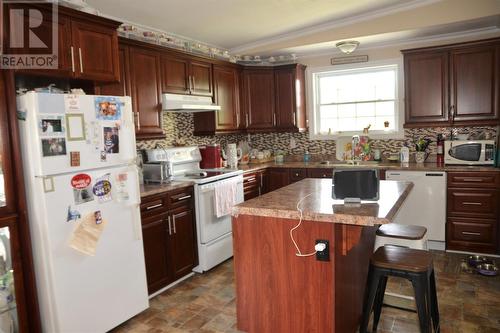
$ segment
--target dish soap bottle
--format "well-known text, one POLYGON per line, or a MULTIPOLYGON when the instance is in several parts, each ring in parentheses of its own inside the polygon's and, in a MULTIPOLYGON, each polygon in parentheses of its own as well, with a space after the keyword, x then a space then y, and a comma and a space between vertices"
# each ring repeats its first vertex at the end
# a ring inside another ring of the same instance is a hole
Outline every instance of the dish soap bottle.
POLYGON ((409 157, 410 155, 409 148, 406 143, 405 143, 403 147, 401 148, 400 153, 400 162, 403 163, 409 163, 409 157))
POLYGON ((308 150, 306 150, 303 157, 303 161, 305 162, 309 162, 310 160, 310 152, 309 154, 308 150))

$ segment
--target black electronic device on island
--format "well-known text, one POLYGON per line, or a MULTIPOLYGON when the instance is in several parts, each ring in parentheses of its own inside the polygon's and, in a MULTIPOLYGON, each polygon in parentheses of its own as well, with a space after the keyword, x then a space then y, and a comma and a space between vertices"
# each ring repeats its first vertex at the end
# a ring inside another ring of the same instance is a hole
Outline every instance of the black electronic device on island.
POLYGON ((347 169, 338 169, 334 170, 332 178, 332 198, 337 199, 344 200, 345 203, 358 203, 362 200, 371 201, 378 201, 379 197, 379 171, 376 169, 360 169, 349 168, 347 169))

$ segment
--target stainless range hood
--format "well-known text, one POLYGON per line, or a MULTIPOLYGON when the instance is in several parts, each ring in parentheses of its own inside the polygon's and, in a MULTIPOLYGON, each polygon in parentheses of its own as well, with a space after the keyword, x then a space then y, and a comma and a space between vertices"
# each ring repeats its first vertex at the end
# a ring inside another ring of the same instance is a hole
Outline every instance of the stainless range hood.
POLYGON ((217 111, 221 109, 220 106, 212 103, 212 98, 208 96, 197 96, 187 95, 171 94, 167 93, 162 95, 162 107, 163 111, 174 112, 186 112, 191 113, 196 112, 217 111))

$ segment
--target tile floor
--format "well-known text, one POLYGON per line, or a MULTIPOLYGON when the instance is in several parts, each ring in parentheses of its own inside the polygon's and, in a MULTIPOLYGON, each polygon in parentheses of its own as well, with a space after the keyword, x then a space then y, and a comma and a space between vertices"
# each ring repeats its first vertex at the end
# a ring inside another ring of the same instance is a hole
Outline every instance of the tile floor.
MULTIPOLYGON (((150 332, 154 333, 173 332, 183 333, 190 332, 238 332, 236 328, 234 284, 232 260, 228 260, 208 273, 192 277, 173 288, 157 296, 150 301, 150 308, 115 329, 113 333, 134 332, 150 332)), ((441 333, 485 333, 500 332, 500 277, 486 277, 462 271, 461 263, 466 255, 433 251, 437 282, 439 306, 441 318, 441 333)), ((419 332, 416 313, 384 306, 378 330, 381 333, 394 332, 406 333, 419 332)), ((396 281, 389 286, 392 291, 402 291, 409 286, 396 281)))

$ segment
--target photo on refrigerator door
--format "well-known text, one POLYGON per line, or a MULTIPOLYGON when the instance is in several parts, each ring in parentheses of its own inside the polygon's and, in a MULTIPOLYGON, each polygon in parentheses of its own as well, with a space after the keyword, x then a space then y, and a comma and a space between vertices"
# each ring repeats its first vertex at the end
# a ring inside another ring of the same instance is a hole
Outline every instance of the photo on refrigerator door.
POLYGON ((80 189, 76 189, 76 188, 73 189, 74 199, 75 204, 78 205, 94 200, 93 189, 91 185, 88 186, 88 187, 80 189))
POLYGON ((45 139, 41 139, 43 157, 47 157, 56 156, 66 155, 66 140, 63 138, 43 138, 45 139))
POLYGON ((59 115, 49 116, 51 115, 45 115, 40 117, 39 124, 40 132, 39 130, 41 136, 60 136, 64 135, 65 131, 64 124, 64 117, 59 115))
POLYGON ((108 154, 114 154, 119 153, 119 131, 118 127, 103 127, 103 135, 104 151, 108 154))
POLYGON ((106 96, 99 96, 95 98, 96 119, 103 120, 121 120, 121 110, 123 102, 119 98, 106 96))

